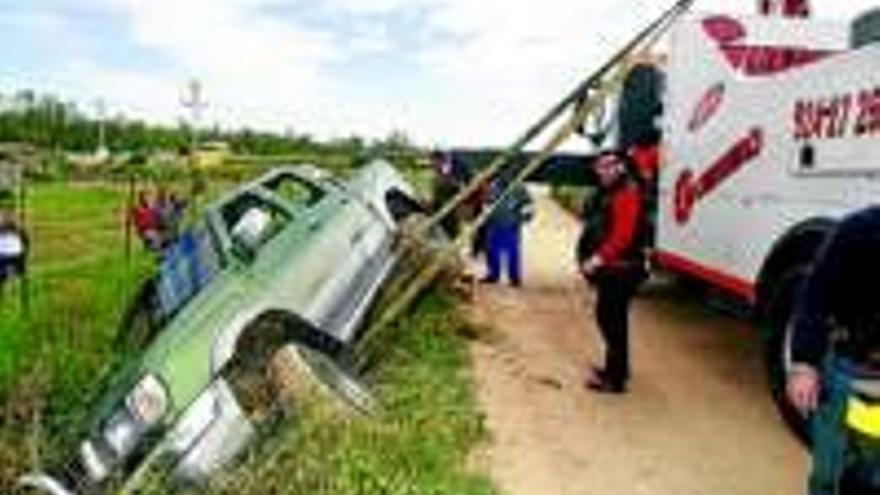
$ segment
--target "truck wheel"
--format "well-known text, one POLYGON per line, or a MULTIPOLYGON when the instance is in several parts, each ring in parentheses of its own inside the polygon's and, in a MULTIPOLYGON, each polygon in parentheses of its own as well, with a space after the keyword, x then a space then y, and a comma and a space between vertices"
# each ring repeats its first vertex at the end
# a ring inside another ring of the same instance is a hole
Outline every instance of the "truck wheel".
POLYGON ((794 266, 784 272, 774 287, 763 322, 766 339, 765 354, 765 363, 772 396, 782 418, 796 436, 806 445, 810 444, 808 420, 797 411, 788 399, 786 392, 787 376, 791 366, 791 323, 798 291, 808 272, 808 264, 794 266))
POLYGON ((236 353, 223 375, 244 414, 255 428, 262 433, 273 430, 281 421, 284 417, 283 403, 280 399, 280 384, 270 365, 274 352, 261 355, 249 350, 236 353))
POLYGON ((351 412, 367 413, 373 410, 373 400, 371 394, 359 380, 326 354, 303 345, 292 344, 260 349, 257 344, 246 351, 238 352, 228 366, 224 376, 245 414, 257 430, 271 431, 281 423, 294 409, 308 405, 321 413, 344 414, 351 412))

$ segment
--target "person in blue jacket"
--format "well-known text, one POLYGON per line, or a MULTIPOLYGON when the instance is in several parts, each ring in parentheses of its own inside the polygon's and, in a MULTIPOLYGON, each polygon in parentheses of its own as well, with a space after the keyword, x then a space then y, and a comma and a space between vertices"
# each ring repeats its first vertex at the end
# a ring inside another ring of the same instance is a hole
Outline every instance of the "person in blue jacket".
POLYGON ((507 275, 511 285, 515 287, 521 286, 522 282, 522 226, 533 218, 533 204, 531 198, 523 185, 516 185, 502 200, 502 196, 510 181, 506 174, 502 174, 491 183, 489 198, 490 204, 500 201, 495 207, 488 220, 486 227, 486 232, 488 248, 487 257, 487 274, 482 282, 489 283, 496 283, 500 281, 502 274, 502 264, 506 265, 507 275))

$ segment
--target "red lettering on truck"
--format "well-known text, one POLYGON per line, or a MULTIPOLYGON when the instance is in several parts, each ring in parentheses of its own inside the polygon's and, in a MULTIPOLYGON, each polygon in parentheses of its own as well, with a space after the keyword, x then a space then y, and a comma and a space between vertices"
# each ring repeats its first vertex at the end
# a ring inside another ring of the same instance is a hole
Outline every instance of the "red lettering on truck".
POLYGON ((843 94, 805 99, 795 101, 792 115, 793 137, 795 141, 806 141, 870 137, 880 134, 880 87, 877 87, 843 94))
POLYGON ((717 83, 707 90, 695 107, 688 125, 689 132, 695 132, 704 126, 717 112, 724 101, 725 87, 723 83, 717 83))
POLYGON ((693 170, 685 169, 680 175, 676 184, 674 198, 674 209, 676 221, 680 224, 686 224, 691 217, 694 208, 699 202, 703 198, 713 191, 750 161, 759 156, 763 148, 764 138, 763 130, 759 128, 753 128, 748 135, 738 141, 717 160, 700 176, 696 178, 693 170))

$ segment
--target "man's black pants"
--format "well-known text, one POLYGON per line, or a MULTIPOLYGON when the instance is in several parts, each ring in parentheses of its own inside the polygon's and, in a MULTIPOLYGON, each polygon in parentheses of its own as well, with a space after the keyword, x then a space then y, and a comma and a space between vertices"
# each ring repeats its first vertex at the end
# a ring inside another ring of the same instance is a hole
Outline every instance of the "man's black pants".
POLYGON ((21 256, 11 257, 0 256, 0 284, 3 284, 6 280, 15 276, 23 276, 26 269, 26 262, 25 257, 21 256))
POLYGON ((639 284, 640 279, 636 274, 622 273, 603 273, 596 281, 597 299, 595 313, 598 326, 606 345, 605 364, 605 377, 612 385, 624 385, 630 376, 629 349, 629 326, 628 315, 630 306, 639 284))

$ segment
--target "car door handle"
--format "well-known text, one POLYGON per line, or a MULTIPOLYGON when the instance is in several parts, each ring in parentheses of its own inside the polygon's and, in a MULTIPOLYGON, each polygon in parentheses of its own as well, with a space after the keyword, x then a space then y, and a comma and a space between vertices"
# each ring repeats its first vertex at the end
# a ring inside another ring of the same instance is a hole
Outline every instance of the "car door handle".
POLYGON ((365 231, 361 230, 352 235, 350 239, 350 245, 354 245, 361 241, 364 235, 365 231))

